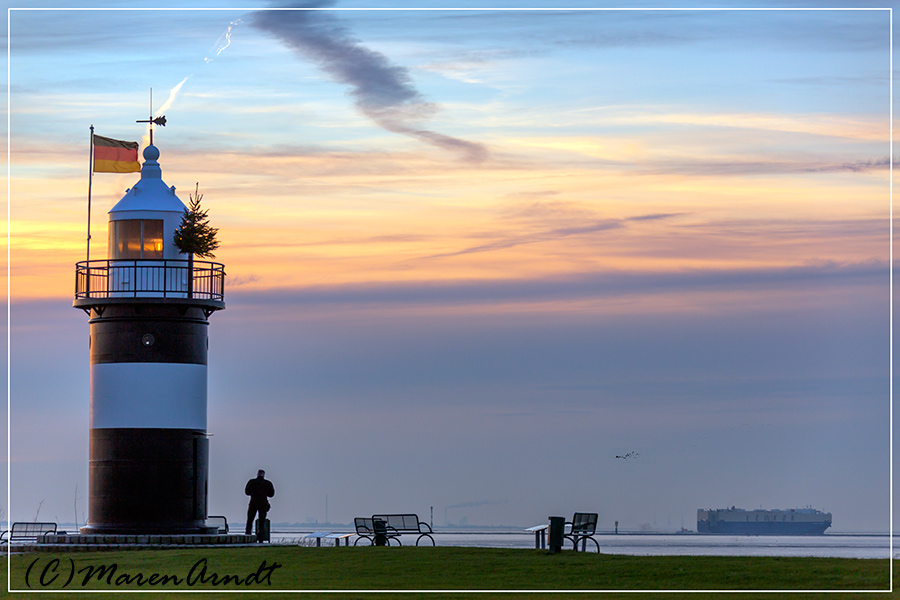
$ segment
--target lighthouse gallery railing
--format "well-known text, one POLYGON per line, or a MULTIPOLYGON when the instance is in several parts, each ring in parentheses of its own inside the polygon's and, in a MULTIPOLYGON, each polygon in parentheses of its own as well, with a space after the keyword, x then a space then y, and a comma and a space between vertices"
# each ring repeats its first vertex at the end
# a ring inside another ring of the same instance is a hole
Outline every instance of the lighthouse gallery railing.
POLYGON ((104 299, 138 297, 185 298, 224 301, 224 264, 194 260, 191 274, 188 260, 132 259, 108 259, 76 262, 76 299, 104 299))

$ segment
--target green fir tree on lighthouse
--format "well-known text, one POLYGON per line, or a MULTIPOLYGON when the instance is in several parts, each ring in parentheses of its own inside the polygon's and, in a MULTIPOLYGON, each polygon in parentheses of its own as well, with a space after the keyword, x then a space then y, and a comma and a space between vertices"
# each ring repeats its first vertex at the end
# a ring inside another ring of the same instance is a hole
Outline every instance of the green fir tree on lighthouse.
MULTIPOLYGON (((219 243, 216 237, 218 230, 209 224, 208 211, 201 208, 202 194, 199 194, 199 184, 197 182, 194 195, 189 195, 189 205, 184 211, 180 225, 174 232, 173 242, 181 254, 188 254, 189 268, 189 273, 193 273, 193 260, 195 255, 201 258, 214 257, 213 251, 218 248, 219 243)), ((189 298, 193 293, 193 276, 188 278, 189 286, 189 298)))
POLYGON ((216 238, 218 229, 209 226, 208 211, 201 208, 202 194, 199 194, 199 183, 197 183, 194 194, 189 196, 189 206, 185 208, 181 223, 175 232, 173 241, 179 252, 200 257, 214 257, 213 251, 219 247, 219 243, 216 238))

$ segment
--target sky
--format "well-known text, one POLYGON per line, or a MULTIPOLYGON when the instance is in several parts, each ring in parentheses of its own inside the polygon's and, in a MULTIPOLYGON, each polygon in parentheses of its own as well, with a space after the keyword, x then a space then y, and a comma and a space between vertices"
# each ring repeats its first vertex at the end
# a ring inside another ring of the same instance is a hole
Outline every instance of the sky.
MULTIPOLYGON (((8 12, 9 428, 10 499, 4 517, 85 522, 89 447, 88 317, 72 307, 75 262, 85 259, 90 133, 148 143, 141 119, 164 113, 169 122, 153 132, 164 179, 185 202, 197 185, 221 245, 214 258, 226 267, 226 309, 209 318, 210 512, 240 523, 247 504, 242 485, 262 467, 276 486, 272 522, 347 522, 379 512, 414 512, 435 524, 529 526, 578 511, 599 512, 599 529, 694 529, 699 508, 817 508, 833 513, 833 531, 888 531, 891 505, 891 60, 890 1, 870 4, 880 10, 793 10, 841 4, 785 1, 792 10, 714 10, 705 2, 615 4, 572 0, 561 10, 536 1, 438 3, 392 2, 401 11, 360 10, 374 4, 345 1, 285 5, 254 1, 178 2, 185 10, 157 10, 165 3, 96 1, 96 10, 65 10, 69 3, 39 2, 8 12)), ((98 174, 92 179, 91 258, 105 257, 107 212, 136 180, 138 174, 98 174)))

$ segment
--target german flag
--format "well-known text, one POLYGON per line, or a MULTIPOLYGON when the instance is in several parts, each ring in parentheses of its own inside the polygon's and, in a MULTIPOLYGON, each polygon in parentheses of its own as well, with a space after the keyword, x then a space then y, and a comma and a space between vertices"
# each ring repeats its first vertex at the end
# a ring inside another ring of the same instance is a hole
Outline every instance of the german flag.
POLYGON ((138 160, 138 152, 139 144, 135 142, 121 141, 97 135, 93 135, 94 154, 93 159, 93 172, 125 173, 141 171, 141 166, 138 160))

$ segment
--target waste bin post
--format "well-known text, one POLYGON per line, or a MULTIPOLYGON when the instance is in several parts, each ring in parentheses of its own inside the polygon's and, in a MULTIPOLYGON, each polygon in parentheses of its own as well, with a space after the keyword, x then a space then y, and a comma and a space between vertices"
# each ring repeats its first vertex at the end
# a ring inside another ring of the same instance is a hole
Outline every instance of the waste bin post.
POLYGON ((563 547, 565 524, 565 517, 550 516, 549 519, 549 531, 548 540, 549 550, 551 554, 559 553, 563 547))
POLYGON ((268 519, 264 520, 257 518, 255 523, 256 527, 256 532, 257 542, 270 542, 270 523, 268 519))
POLYGON ((385 521, 380 519, 373 519, 374 545, 379 546, 383 546, 387 545, 387 526, 385 521))

